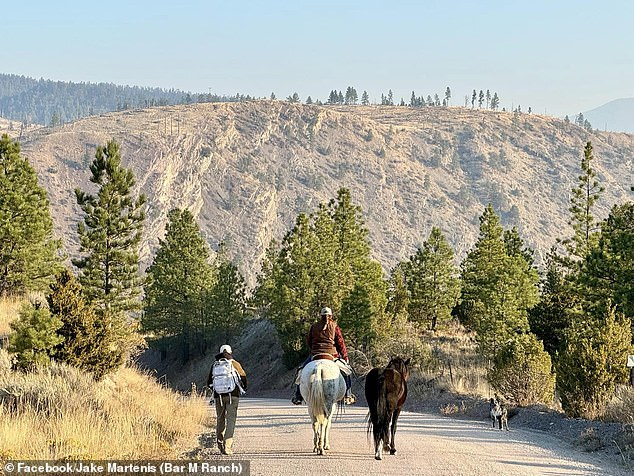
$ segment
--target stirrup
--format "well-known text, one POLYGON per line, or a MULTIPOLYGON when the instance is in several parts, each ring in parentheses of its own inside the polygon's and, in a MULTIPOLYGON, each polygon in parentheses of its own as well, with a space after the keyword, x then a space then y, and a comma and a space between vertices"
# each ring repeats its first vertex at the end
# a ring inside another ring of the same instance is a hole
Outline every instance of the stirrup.
POLYGON ((353 394, 348 395, 350 396, 345 396, 344 399, 344 404, 348 405, 355 404, 356 402, 356 396, 353 394))

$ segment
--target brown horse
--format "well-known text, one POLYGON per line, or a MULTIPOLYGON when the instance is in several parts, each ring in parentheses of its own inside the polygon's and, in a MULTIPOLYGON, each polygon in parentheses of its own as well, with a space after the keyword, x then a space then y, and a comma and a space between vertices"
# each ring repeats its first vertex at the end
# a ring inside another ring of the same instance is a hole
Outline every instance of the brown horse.
POLYGON ((368 434, 372 428, 375 448, 375 459, 382 460, 382 451, 389 451, 393 456, 397 452, 394 440, 398 417, 407 397, 407 381, 409 376, 408 367, 410 359, 405 360, 399 357, 393 357, 384 369, 374 368, 367 374, 365 384, 365 394, 369 409, 368 434), (390 421, 391 423, 391 439, 390 436, 390 421))

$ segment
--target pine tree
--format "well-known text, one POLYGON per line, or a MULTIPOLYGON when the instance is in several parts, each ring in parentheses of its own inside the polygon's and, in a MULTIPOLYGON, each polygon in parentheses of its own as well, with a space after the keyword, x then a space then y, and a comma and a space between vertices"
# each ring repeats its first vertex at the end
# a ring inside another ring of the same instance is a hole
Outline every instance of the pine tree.
POLYGON ((129 321, 129 313, 140 309, 141 279, 138 268, 139 264, 138 247, 141 239, 144 214, 145 195, 141 195, 135 199, 131 196, 135 181, 132 171, 122 167, 118 144, 113 139, 104 147, 98 147, 95 158, 90 167, 92 174, 90 181, 99 186, 97 196, 75 189, 77 201, 85 215, 83 221, 78 224, 81 257, 72 261, 80 271, 79 280, 87 300, 95 309, 99 317, 107 321, 116 337, 112 346, 126 358, 141 342, 136 331, 136 321, 129 321))
POLYGON ((495 111, 496 110, 498 109, 499 105, 499 98, 496 91, 496 94, 495 92, 491 101, 491 109, 495 111))
POLYGON ((462 264, 462 301, 458 308, 460 318, 476 331, 481 352, 485 355, 492 356, 501 348, 502 344, 516 335, 526 332, 529 327, 527 313, 538 301, 538 274, 526 261, 522 254, 508 256, 503 238, 503 229, 491 205, 488 205, 480 219, 480 235, 474 247, 468 254, 462 264))
POLYGON ((25 304, 20 311, 18 319, 9 323, 12 331, 9 337, 9 344, 8 351, 15 355, 17 367, 28 370, 40 365, 48 365, 57 347, 64 339, 56 333, 61 326, 62 322, 56 317, 51 315, 48 309, 39 305, 25 304))
POLYGON ((471 99, 471 102, 472 110, 475 106, 475 102, 477 97, 477 93, 475 89, 474 88, 471 99))
POLYGON ((247 314, 246 284, 244 278, 235 264, 229 261, 221 251, 217 272, 217 278, 209 296, 207 303, 208 309, 216 336, 221 336, 225 343, 229 338, 237 336, 244 324, 247 314))
POLYGON ((87 371, 93 374, 96 379, 100 379, 108 373, 116 369, 123 363, 124 354, 112 345, 115 341, 115 337, 112 332, 112 328, 106 320, 99 318, 91 307, 86 304, 81 294, 81 287, 76 279, 69 270, 65 269, 56 277, 56 282, 51 285, 51 291, 47 298, 48 305, 51 315, 55 319, 59 319, 62 325, 56 332, 63 340, 54 349, 55 360, 87 371))
POLYGON ((181 347, 183 360, 188 360, 191 350, 203 351, 205 346, 205 337, 212 328, 211 318, 206 311, 206 300, 215 280, 214 270, 210 263, 210 251, 191 212, 187 210, 174 209, 169 212, 164 239, 159 240, 159 247, 152 263, 147 271, 148 280, 144 303, 145 311, 141 321, 143 329, 158 336, 175 336, 181 347))
POLYGON ((591 250, 582 268, 580 280, 584 290, 586 301, 595 304, 599 310, 604 309, 607 302, 611 301, 619 311, 631 320, 634 327, 634 202, 628 202, 621 205, 615 205, 610 212, 609 216, 602 223, 597 246, 591 250))
POLYGON ((483 91, 481 90, 480 90, 478 98, 478 107, 481 108, 482 108, 482 104, 484 103, 485 96, 483 91))
POLYGON ((529 313, 529 322, 531 331, 543 342, 544 348, 554 359, 561 352, 564 333, 571 323, 572 316, 571 312, 577 305, 579 300, 573 292, 565 279, 565 271, 561 266, 560 261, 555 256, 553 249, 546 258, 546 273, 541 283, 540 301, 529 313))
POLYGON ((447 87, 445 93, 445 98, 446 104, 448 107, 451 97, 451 91, 449 87, 447 87))
POLYGON ((136 310, 140 308, 141 279, 138 270, 139 261, 138 248, 141 238, 144 213, 145 196, 141 195, 136 200, 131 196, 135 181, 132 171, 122 167, 119 145, 112 139, 105 147, 98 147, 95 158, 90 167, 92 174, 90 181, 99 186, 97 196, 76 189, 75 193, 78 203, 85 214, 84 219, 78 226, 82 257, 72 261, 80 270, 80 282, 89 301, 94 303, 98 312, 115 312, 136 310))
POLYGON ((490 105, 492 97, 489 89, 487 89, 486 94, 486 108, 489 109, 489 105, 490 105))
POLYGON ((317 316, 320 308, 327 306, 359 335, 370 336, 368 345, 372 345, 375 337, 380 337, 380 330, 386 304, 386 291, 380 264, 370 258, 371 252, 364 223, 358 206, 352 204, 349 191, 343 189, 338 192, 337 198, 320 206, 317 212, 310 216, 299 214, 293 229, 287 233, 276 256, 268 258, 258 280, 259 286, 255 293, 260 307, 265 307, 281 338, 285 361, 290 366, 302 361, 306 354, 306 332, 317 316), (349 296, 356 286, 357 296, 367 300, 366 310, 372 310, 371 320, 357 309, 362 303, 352 302, 349 296), (343 302, 347 302, 344 316, 343 302))
POLYGON ((391 89, 389 89, 387 97, 387 105, 393 106, 394 104, 393 97, 393 93, 391 89))
POLYGON ((361 100, 361 104, 365 106, 369 105, 370 104, 368 92, 364 90, 362 94, 361 100))
POLYGON ((457 270, 453 263, 454 253, 439 228, 433 227, 429 237, 404 266, 404 271, 410 298, 408 309, 410 317, 413 321, 427 324, 431 330, 436 330, 438 325, 448 321, 451 317, 451 312, 460 297, 460 283, 457 270))
POLYGON ((29 290, 44 290, 60 266, 58 254, 62 244, 53 237, 53 224, 49 210, 49 202, 46 191, 38 184, 36 173, 27 160, 20 157, 20 144, 10 139, 6 134, 0 138, 0 296, 23 293, 29 290))
POLYGON ((593 150, 591 142, 587 142, 584 151, 584 156, 581 162, 582 175, 578 176, 578 186, 572 189, 571 205, 569 209, 571 216, 569 223, 574 231, 574 237, 563 242, 569 255, 573 262, 580 263, 597 243, 599 226, 592 213, 593 208, 605 188, 600 186, 596 178, 597 174, 592 167, 593 155, 593 150))
POLYGON ((608 304, 605 314, 596 320, 589 316, 575 320, 565 332, 565 337, 561 355, 557 362, 557 387, 564 411, 570 416, 575 417, 595 418, 603 415, 607 404, 614 393, 616 385, 627 381, 629 371, 624 364, 628 354, 633 353, 630 324, 623 316, 617 313, 612 305, 608 304))

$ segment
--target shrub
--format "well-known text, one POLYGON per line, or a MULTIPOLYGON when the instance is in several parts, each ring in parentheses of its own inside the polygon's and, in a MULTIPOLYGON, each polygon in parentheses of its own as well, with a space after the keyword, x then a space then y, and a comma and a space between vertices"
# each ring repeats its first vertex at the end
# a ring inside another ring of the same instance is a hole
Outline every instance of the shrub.
POLYGON ((603 319, 592 319, 586 315, 580 316, 586 319, 577 318, 564 333, 563 349, 557 363, 557 388, 561 397, 562 407, 569 416, 593 419, 604 414, 608 403, 615 392, 616 385, 627 381, 629 373, 625 364, 627 355, 632 350, 630 322, 622 316, 616 314, 613 306, 609 305, 603 319))
POLYGON ((551 403, 553 399, 555 382, 555 376, 552 371, 552 365, 550 356, 544 349, 543 344, 533 333, 519 334, 512 340, 506 343, 493 357, 493 366, 488 372, 488 379, 492 387, 508 399, 522 406, 540 403, 551 403))
POLYGON ((108 315, 98 318, 93 308, 87 305, 82 297, 80 284, 70 271, 64 269, 57 277, 55 282, 51 287, 51 292, 47 297, 49 308, 52 315, 62 321, 62 326, 56 331, 64 340, 55 347, 55 359, 59 361, 92 373, 96 379, 100 379, 106 374, 116 369, 123 364, 123 354, 115 349, 115 337, 108 323, 108 315))
POLYGON ((55 347, 64 340, 55 332, 63 325, 58 317, 52 316, 47 308, 25 304, 21 309, 18 320, 9 323, 13 332, 9 339, 9 352, 15 354, 16 364, 21 369, 31 369, 38 365, 49 365, 50 357, 55 354, 55 347))

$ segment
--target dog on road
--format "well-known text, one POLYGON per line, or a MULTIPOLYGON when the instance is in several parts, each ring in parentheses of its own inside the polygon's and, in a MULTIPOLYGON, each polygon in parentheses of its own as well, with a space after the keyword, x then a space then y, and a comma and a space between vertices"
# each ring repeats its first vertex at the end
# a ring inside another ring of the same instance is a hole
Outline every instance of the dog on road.
POLYGON ((508 411, 506 407, 502 405, 502 404, 496 394, 495 397, 490 399, 490 416, 492 420, 493 430, 496 426, 497 421, 499 425, 499 429, 509 431, 508 422, 508 411))

